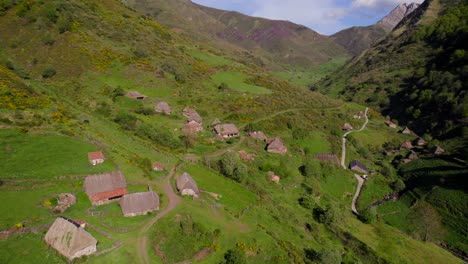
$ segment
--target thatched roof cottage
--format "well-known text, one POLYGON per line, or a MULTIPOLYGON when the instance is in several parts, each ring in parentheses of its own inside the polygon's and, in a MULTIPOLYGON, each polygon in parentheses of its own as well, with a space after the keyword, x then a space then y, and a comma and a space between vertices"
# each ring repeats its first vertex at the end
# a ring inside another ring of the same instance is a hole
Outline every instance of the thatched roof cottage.
POLYGON ((353 128, 349 123, 345 123, 343 127, 342 126, 342 130, 346 131, 354 129, 353 128))
POLYGON ((202 119, 201 117, 196 110, 192 109, 188 107, 185 107, 183 110, 183 115, 187 117, 187 122, 195 121, 196 122, 201 125, 202 123, 202 119))
POLYGON ((252 131, 254 132, 249 132, 249 136, 255 139, 265 141, 268 139, 265 134, 261 131, 252 131))
POLYGON ((196 132, 203 131, 203 128, 200 123, 197 122, 192 120, 193 121, 189 121, 191 122, 186 123, 182 129, 184 131, 186 131, 192 133, 196 132))
POLYGON ((412 134, 413 132, 407 127, 406 127, 400 131, 402 134, 412 134))
POLYGON ((367 171, 367 167, 363 164, 356 160, 354 160, 350 162, 349 167, 351 170, 359 172, 366 174, 368 173, 367 171))
POLYGON ((158 194, 151 190, 147 192, 132 193, 124 195, 120 200, 120 205, 122 212, 125 217, 131 217, 139 215, 145 215, 149 213, 154 211, 159 210, 159 205, 160 203, 158 194))
POLYGON ((287 147, 283 144, 282 140, 278 138, 274 138, 267 146, 267 151, 271 153, 285 154, 287 151, 287 147))
POLYGON ((197 185, 191 176, 186 172, 185 171, 182 175, 177 178, 176 183, 177 190, 183 195, 189 195, 194 197, 198 197, 199 191, 197 185))
POLYGON ((88 158, 89 162, 93 165, 96 165, 104 162, 105 159, 103 153, 100 151, 96 151, 98 152, 89 152, 88 154, 88 158))
POLYGON ((445 152, 446 151, 439 146, 435 146, 433 149, 433 153, 436 155, 439 155, 445 152))
POLYGON ((414 143, 415 143, 415 145, 419 146, 423 146, 427 145, 427 141, 425 140, 421 137, 420 137, 416 139, 414 143))
POLYGON ((419 159, 418 155, 412 150, 408 153, 407 158, 411 160, 415 160, 419 159))
POLYGON ((166 115, 170 115, 172 112, 172 110, 167 102, 160 101, 155 107, 155 111, 160 113, 164 113, 166 115))
POLYGON ((395 128, 398 126, 393 122, 390 120, 386 120, 385 123, 388 127, 395 128))
POLYGON ((128 193, 126 186, 126 181, 122 173, 118 171, 107 173, 87 176, 84 183, 84 191, 88 196, 90 200, 93 205, 100 205, 108 203, 117 200, 124 195, 128 193))
POLYGON ((405 141, 404 141, 400 147, 400 150, 405 150, 403 149, 410 150, 414 147, 413 146, 411 142, 412 141, 407 140, 405 141))
POLYGON ((235 137, 239 135, 239 131, 237 127, 233 124, 219 124, 214 127, 214 132, 219 136, 223 138, 228 138, 235 137))
POLYGON ((127 92, 126 96, 129 98, 141 100, 148 98, 148 96, 138 93, 140 92, 133 91, 129 91, 131 92, 127 92))
POLYGON ((86 255, 90 255, 96 252, 97 248, 97 240, 78 223, 70 219, 63 217, 59 217, 54 222, 46 233, 45 238, 46 243, 70 260, 86 255))

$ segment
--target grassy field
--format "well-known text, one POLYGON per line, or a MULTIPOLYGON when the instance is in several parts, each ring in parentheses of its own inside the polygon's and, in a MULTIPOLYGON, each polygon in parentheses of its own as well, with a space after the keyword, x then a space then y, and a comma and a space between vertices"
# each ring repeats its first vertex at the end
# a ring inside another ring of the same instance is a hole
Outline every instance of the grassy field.
POLYGON ((63 175, 79 175, 92 174, 115 170, 115 166, 109 158, 102 164, 95 166, 91 165, 88 161, 87 152, 100 150, 98 148, 90 144, 72 138, 51 134, 36 134, 24 133, 18 130, 0 130, 0 157, 3 161, 0 165, 1 178, 8 179, 26 179, 30 178, 41 179, 49 179, 63 175))
POLYGON ((230 89, 241 92, 246 92, 262 94, 268 94, 272 92, 269 89, 255 85, 250 84, 246 83, 248 76, 244 75, 243 73, 231 71, 222 71, 215 74, 210 78, 214 81, 217 87, 222 83, 227 84, 230 89))
POLYGON ((221 67, 219 66, 229 65, 234 63, 233 61, 222 57, 202 52, 196 49, 187 49, 186 52, 191 56, 198 60, 202 61, 210 66, 215 67, 221 67))

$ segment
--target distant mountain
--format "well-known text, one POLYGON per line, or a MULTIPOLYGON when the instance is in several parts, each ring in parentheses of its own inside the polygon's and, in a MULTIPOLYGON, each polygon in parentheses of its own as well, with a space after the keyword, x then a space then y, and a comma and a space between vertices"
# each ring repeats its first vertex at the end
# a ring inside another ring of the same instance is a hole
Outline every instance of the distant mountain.
POLYGON ((328 61, 333 58, 348 55, 345 49, 334 42, 328 37, 320 34, 304 26, 285 21, 272 20, 247 16, 237 12, 226 11, 202 6, 187 0, 128 0, 124 2, 129 6, 152 17, 158 22, 167 26, 178 33, 194 38, 203 43, 205 42, 227 52, 240 52, 267 59, 266 63, 300 66, 314 66, 328 61))
POLYGON ((394 9, 386 16, 384 18, 377 22, 378 25, 382 25, 383 27, 389 31, 393 30, 397 25, 399 23, 403 20, 402 19, 410 14, 420 6, 420 5, 416 3, 412 3, 408 4, 407 3, 403 3, 399 5, 394 9))
POLYGON ((321 82, 317 86, 329 94, 337 94, 345 100, 359 102, 381 110, 384 114, 412 127, 419 134, 428 134, 443 139, 460 137, 468 121, 466 108, 467 100, 466 88, 468 84, 468 50, 466 44, 468 40, 468 4, 464 1, 449 0, 443 1, 428 0, 399 24, 390 34, 321 82))
POLYGON ((420 5, 416 3, 407 4, 405 3, 399 5, 386 16, 376 23, 376 24, 364 27, 352 27, 340 31, 331 36, 334 41, 342 46, 354 56, 358 55, 367 48, 390 32, 404 18, 413 12, 420 5))

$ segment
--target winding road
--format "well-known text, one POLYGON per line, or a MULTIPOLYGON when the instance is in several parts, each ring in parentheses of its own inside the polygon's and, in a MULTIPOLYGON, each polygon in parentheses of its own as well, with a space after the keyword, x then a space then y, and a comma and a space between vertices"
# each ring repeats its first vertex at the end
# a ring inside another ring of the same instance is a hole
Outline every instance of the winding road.
MULTIPOLYGON (((364 123, 359 130, 352 130, 345 133, 342 137, 342 146, 341 165, 345 171, 347 168, 345 164, 346 156, 346 140, 348 135, 353 132, 359 132, 364 130, 368 123, 368 112, 369 108, 367 107, 366 106, 365 113, 365 121, 364 123)), ((352 207, 351 205, 352 210, 355 214, 359 215, 356 208, 356 203, 361 191, 363 185, 365 180, 360 176, 356 174, 354 174, 354 175, 358 181, 358 185, 356 189, 356 191, 352 201, 352 207)))
POLYGON ((181 201, 180 197, 175 193, 171 185, 171 179, 175 173, 179 164, 179 163, 173 167, 168 175, 165 179, 162 187, 165 194, 169 201, 167 206, 164 210, 157 214, 157 215, 141 228, 138 235, 138 239, 136 244, 137 248, 137 254, 139 263, 149 264, 150 262, 148 254, 147 245, 148 240, 147 235, 148 230, 160 219, 172 211, 181 201))

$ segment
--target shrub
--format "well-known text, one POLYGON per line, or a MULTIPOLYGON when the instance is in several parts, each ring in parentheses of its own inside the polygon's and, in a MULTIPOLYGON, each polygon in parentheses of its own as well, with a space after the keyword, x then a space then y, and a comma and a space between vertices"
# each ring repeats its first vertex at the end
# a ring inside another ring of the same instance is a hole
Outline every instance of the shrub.
POLYGON ((56 71, 54 67, 53 66, 49 66, 45 68, 42 73, 42 77, 45 78, 49 78, 53 77, 56 73, 56 71))
POLYGON ((366 223, 372 224, 372 223, 376 222, 377 218, 377 212, 375 207, 369 207, 371 208, 367 208, 361 215, 361 220, 366 223))
POLYGON ((43 44, 47 45, 51 45, 50 46, 54 44, 55 40, 51 34, 47 34, 43 36, 42 39, 43 44))
POLYGON ((246 259, 245 254, 242 250, 236 247, 236 248, 228 250, 224 255, 224 259, 226 264, 241 264, 246 263, 246 259))
POLYGON ((63 33, 71 30, 71 28, 72 22, 70 18, 66 16, 62 16, 58 19, 57 24, 57 26, 59 30, 60 33, 63 33))

